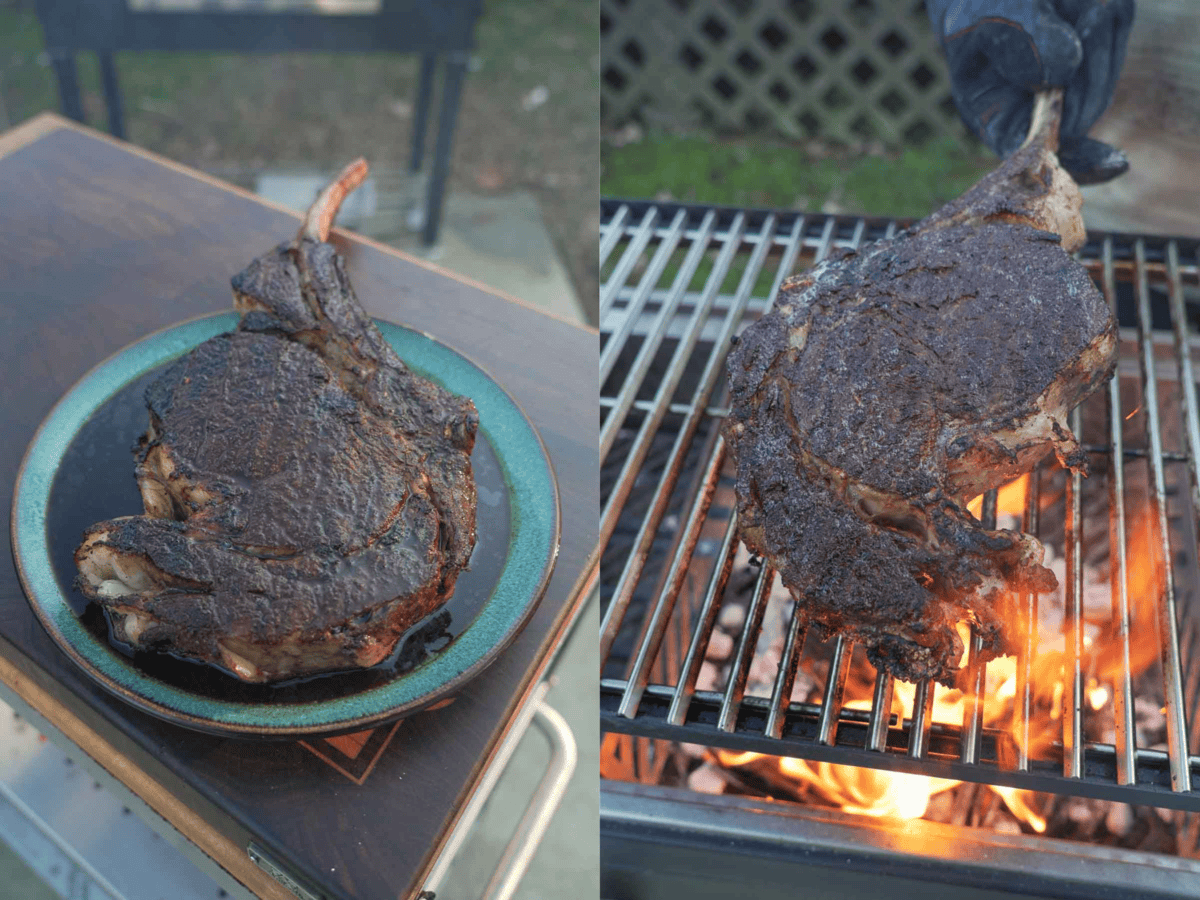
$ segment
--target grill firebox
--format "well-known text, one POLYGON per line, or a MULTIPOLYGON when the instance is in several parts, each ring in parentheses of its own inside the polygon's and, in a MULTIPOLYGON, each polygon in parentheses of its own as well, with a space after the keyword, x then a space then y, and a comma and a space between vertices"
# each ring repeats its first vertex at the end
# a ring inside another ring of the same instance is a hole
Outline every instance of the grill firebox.
MULTIPOLYGON (((982 702, 988 667, 975 660, 976 641, 968 647, 962 721, 934 721, 935 685, 917 684, 910 717, 894 714, 892 678, 875 670, 869 705, 845 706, 847 676, 867 665, 846 640, 817 641, 767 565, 752 571, 722 678, 702 677, 739 548, 730 474, 719 427, 725 411, 724 361, 732 337, 766 311, 784 277, 813 265, 836 247, 855 248, 905 227, 896 221, 604 200, 601 233, 601 365, 602 727, 608 734, 657 740, 613 742, 636 756, 611 765, 636 769, 644 782, 669 741, 1195 812, 1200 811, 1200 714, 1200 568, 1197 564, 1197 523, 1200 519, 1200 422, 1193 369, 1200 364, 1200 340, 1190 336, 1188 299, 1200 299, 1197 241, 1178 238, 1094 233, 1080 254, 1122 325, 1118 374, 1072 414, 1072 426, 1091 456, 1092 478, 1064 474, 1051 459, 1035 471, 1014 524, 1056 549, 1066 568, 1056 603, 1027 596, 1010 722, 985 722, 982 702), (1035 681, 1044 673, 1049 633, 1055 634, 1063 688, 1053 741, 1036 740, 1048 726, 1035 681), (1163 711, 1165 746, 1139 744, 1135 712, 1150 703, 1163 711), (816 700, 794 697, 798 672, 813 654, 823 654, 816 700), (763 680, 763 621, 776 623, 778 660, 763 680), (1088 704, 1101 655, 1111 699, 1098 711, 1088 704), (1105 609, 1096 610, 1096 572, 1108 583, 1105 609), (1131 661, 1150 656, 1140 671, 1131 661)), ((674 810, 702 801, 606 783, 602 802, 624 822, 639 802, 674 810)), ((980 518, 995 527, 996 493, 984 497, 980 518)), ((708 797, 705 816, 723 802, 708 797)))

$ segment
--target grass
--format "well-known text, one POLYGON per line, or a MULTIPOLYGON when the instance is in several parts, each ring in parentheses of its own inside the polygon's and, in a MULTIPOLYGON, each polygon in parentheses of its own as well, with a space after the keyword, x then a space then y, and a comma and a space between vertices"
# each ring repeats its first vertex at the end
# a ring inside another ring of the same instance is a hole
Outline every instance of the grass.
POLYGON ((896 217, 922 217, 961 192, 997 163, 948 139, 890 154, 864 154, 775 141, 651 133, 639 141, 620 147, 606 146, 602 152, 601 193, 606 196, 626 198, 654 198, 743 207, 759 207, 838 212, 896 217))

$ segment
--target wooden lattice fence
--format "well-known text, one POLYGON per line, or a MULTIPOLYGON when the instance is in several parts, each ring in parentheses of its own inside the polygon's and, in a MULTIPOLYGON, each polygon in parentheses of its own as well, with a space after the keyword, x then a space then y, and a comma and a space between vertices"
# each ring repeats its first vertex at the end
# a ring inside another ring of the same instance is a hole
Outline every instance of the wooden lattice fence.
POLYGON ((964 137, 967 133, 952 103, 944 61, 928 23, 923 1, 913 0, 601 0, 602 118, 609 127, 637 119, 656 124, 702 124, 733 131, 773 129, 793 137, 815 137, 841 143, 881 142, 890 146, 918 144, 936 136, 964 137))

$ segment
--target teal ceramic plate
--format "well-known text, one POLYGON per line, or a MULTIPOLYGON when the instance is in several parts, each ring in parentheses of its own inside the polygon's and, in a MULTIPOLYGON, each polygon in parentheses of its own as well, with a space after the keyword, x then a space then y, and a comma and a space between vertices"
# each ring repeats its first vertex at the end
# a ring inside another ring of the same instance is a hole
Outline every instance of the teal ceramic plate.
POLYGON ((355 730, 379 724, 428 705, 448 695, 477 674, 515 637, 538 603, 551 574, 558 548, 559 518, 557 490, 550 461, 536 431, 512 398, 483 371, 459 354, 426 335, 387 322, 378 323, 383 334, 410 368, 475 401, 481 425, 472 460, 478 494, 477 543, 469 569, 459 577, 452 599, 403 639, 392 659, 369 670, 322 676, 275 686, 245 684, 217 669, 153 653, 128 654, 109 641, 104 615, 75 591, 73 553, 83 529, 98 521, 142 512, 129 448, 147 426, 143 391, 165 365, 209 338, 236 327, 238 316, 229 313, 188 321, 144 338, 93 369, 58 402, 34 437, 18 475, 12 516, 14 553, 23 586, 35 613, 54 641, 96 682, 134 706, 180 725, 218 733, 273 737, 355 730))

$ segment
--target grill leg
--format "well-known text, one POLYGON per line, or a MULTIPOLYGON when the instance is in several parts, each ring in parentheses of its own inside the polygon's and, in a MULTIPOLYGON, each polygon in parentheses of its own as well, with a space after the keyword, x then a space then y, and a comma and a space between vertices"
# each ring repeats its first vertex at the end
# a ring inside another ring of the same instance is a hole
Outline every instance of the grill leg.
POLYGON ((423 239, 425 246, 431 246, 436 240, 439 228, 446 180, 448 174, 454 133, 468 57, 468 52, 460 51, 448 55, 433 166, 426 203, 426 218, 423 239))
POLYGON ((108 115, 110 131, 113 136, 123 140, 126 136, 125 131, 122 100, 114 61, 112 53, 101 51, 98 55, 103 88, 108 115))
POLYGON ((52 50, 50 54, 59 89, 61 107, 64 115, 71 119, 81 123, 85 121, 82 106, 74 54, 65 50, 52 50))
POLYGON ((427 134, 428 119, 432 96, 433 82, 436 68, 437 56, 433 53, 422 54, 414 118, 410 166, 410 172, 417 173, 422 168, 427 134))

